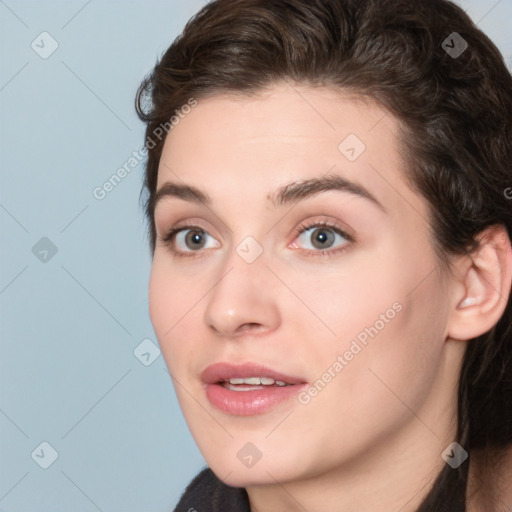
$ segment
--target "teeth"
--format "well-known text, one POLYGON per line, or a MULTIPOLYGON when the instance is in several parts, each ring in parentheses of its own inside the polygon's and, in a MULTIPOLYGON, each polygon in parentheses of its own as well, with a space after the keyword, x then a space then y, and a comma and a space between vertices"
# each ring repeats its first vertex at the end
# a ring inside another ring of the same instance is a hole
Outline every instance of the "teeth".
POLYGON ((249 378, 230 378, 229 383, 233 385, 238 385, 243 384, 255 386, 262 385, 273 385, 275 384, 279 386, 283 386, 287 385, 285 382, 266 377, 251 377, 249 378))
POLYGON ((244 379, 242 378, 232 378, 228 381, 232 384, 242 384, 244 383, 244 379))
POLYGON ((227 387, 228 390, 242 392, 261 389, 263 388, 260 386, 253 386, 244 388, 238 387, 240 386, 228 384, 227 387))

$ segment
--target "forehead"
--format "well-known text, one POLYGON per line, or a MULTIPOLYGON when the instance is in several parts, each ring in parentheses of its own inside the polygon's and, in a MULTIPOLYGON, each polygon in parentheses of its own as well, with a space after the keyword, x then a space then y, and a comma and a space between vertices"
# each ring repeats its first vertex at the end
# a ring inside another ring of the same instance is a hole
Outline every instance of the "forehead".
MULTIPOLYGON (((305 141, 337 140, 341 143, 348 134, 356 134, 363 143, 375 139, 371 132, 387 117, 384 129, 389 139, 393 138, 398 122, 379 104, 369 98, 356 95, 349 95, 343 91, 324 87, 313 87, 302 85, 292 85, 285 82, 250 95, 222 93, 198 100, 198 105, 180 120, 167 137, 165 148, 180 156, 180 145, 193 134, 196 139, 196 147, 211 151, 222 143, 221 150, 228 146, 235 152, 237 142, 269 145, 274 138, 275 146, 283 144, 300 145, 305 141)), ((187 140, 187 146, 193 145, 193 141, 187 140)), ((379 136, 379 129, 375 135, 379 136)), ((188 155, 189 159, 195 155, 188 155)))
POLYGON ((215 202, 232 198, 233 189, 242 192, 246 198, 256 195, 266 201, 271 201, 276 189, 293 180, 304 180, 332 173, 361 184, 384 202, 403 203, 407 196, 415 196, 403 176, 403 164, 399 149, 399 121, 376 101, 333 89, 281 83, 255 95, 221 94, 198 100, 197 106, 184 116, 167 136, 160 163, 157 188, 169 181, 181 181, 201 189, 206 189, 215 202))

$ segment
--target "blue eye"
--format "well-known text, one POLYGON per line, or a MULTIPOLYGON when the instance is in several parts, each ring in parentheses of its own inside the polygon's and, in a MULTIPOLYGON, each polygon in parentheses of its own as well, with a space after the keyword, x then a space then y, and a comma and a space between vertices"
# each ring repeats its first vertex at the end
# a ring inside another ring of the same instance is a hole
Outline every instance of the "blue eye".
MULTIPOLYGON (((294 230, 298 235, 296 240, 302 239, 300 243, 310 247, 302 247, 294 241, 291 247, 300 249, 313 256, 331 256, 344 250, 348 244, 355 240, 338 226, 328 223, 312 223, 308 225, 302 224, 294 230)), ((168 246, 173 255, 181 257, 201 257, 205 255, 204 249, 220 247, 220 243, 199 226, 188 225, 173 228, 165 235, 161 239, 164 245, 168 246)))
POLYGON ((170 246, 173 253, 179 255, 195 255, 190 253, 198 252, 203 249, 207 249, 216 247, 220 247, 220 244, 213 239, 208 233, 197 226, 182 226, 182 227, 171 229, 162 240, 163 243, 170 246), (210 237, 215 243, 208 245, 207 237, 210 237), (174 246, 178 246, 177 250, 174 246))
MULTIPOLYGON (((301 224, 296 230, 299 235, 296 240, 302 239, 302 242, 310 246, 305 248, 314 254, 325 255, 329 255, 340 252, 348 243, 354 240, 339 227, 333 224, 327 223, 314 223, 307 225, 301 224), (340 247, 333 249, 332 248, 337 242, 340 247)), ((295 241, 293 247, 299 247, 295 241)))

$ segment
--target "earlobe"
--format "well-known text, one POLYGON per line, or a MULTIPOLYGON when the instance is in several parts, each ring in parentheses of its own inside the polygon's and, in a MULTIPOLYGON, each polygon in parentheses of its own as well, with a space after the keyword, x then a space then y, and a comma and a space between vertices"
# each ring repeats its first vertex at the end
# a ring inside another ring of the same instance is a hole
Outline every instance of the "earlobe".
POLYGON ((460 262, 460 276, 457 288, 456 306, 450 316, 448 328, 448 338, 458 340, 469 340, 477 337, 489 331, 499 320, 503 314, 511 292, 512 272, 512 252, 509 238, 505 228, 501 226, 493 226, 482 232, 478 238, 479 246, 470 256, 470 267, 467 259, 460 262))

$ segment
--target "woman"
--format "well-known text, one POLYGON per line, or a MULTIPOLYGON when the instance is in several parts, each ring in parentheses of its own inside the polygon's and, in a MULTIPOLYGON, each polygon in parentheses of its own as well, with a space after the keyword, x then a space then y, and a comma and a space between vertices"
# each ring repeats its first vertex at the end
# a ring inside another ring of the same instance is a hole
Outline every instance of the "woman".
POLYGON ((512 378, 511 286, 512 180, 512 79, 498 50, 459 7, 446 0, 212 0, 192 19, 140 87, 137 97, 138 113, 147 124, 146 210, 149 221, 153 262, 150 283, 150 316, 188 425, 208 465, 187 488, 175 510, 328 511, 509 511, 511 506, 512 378))

